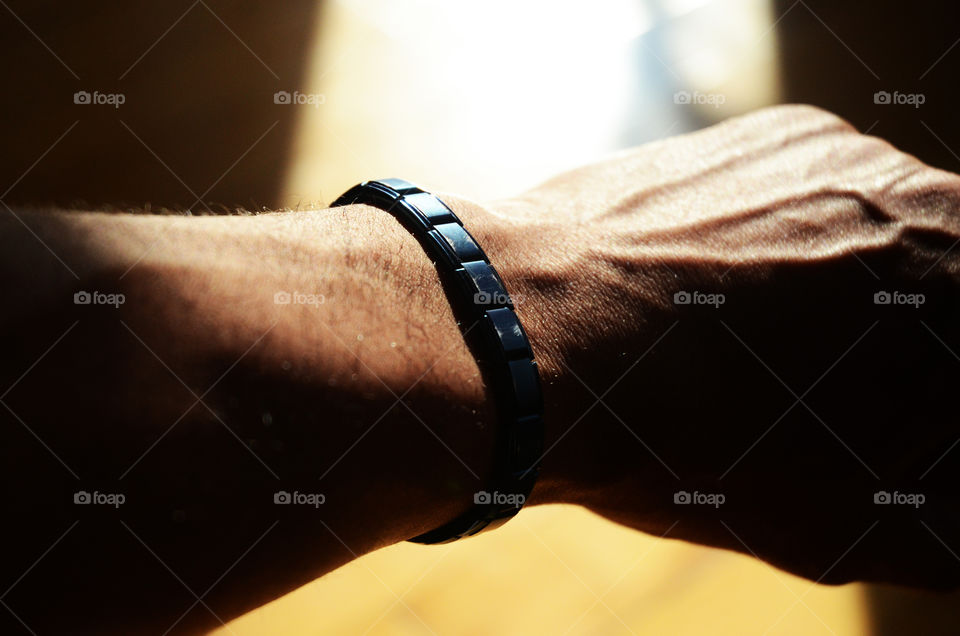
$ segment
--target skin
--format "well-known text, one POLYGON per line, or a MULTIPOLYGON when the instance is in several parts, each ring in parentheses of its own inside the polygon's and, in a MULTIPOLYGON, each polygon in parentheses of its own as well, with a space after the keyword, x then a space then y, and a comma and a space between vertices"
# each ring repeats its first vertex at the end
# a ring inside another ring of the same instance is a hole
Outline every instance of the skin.
MULTIPOLYGON (((697 133, 652 144, 564 174, 515 198, 481 204, 441 192, 490 256, 512 293, 541 369, 548 429, 542 474, 529 503, 578 503, 641 531, 744 552, 825 584, 867 579, 931 588, 956 586, 960 572, 956 484, 960 462, 951 387, 960 379, 957 289, 960 257, 960 178, 925 165, 825 112, 804 106, 764 110, 697 133), (874 305, 875 292, 924 293, 920 306, 874 305), (878 491, 925 495, 921 506, 874 504, 878 491), (674 303, 677 292, 724 295, 720 306, 674 303), (674 503, 679 492, 724 496, 720 506, 674 503)), ((465 346, 433 267, 421 248, 389 215, 363 205, 332 210, 201 218, 12 211, 0 224, 0 287, 11 303, 2 315, 4 401, 3 488, 9 511, 2 571, 14 585, 1 599, 33 630, 202 632, 330 571, 357 556, 438 526, 468 507, 491 467, 495 422, 475 362, 465 346), (125 294, 119 308, 72 304, 80 289, 125 294), (121 507, 73 505, 77 490, 126 494, 121 507), (279 490, 325 494, 321 507, 273 504, 279 490), (273 294, 285 290, 324 295, 322 305, 277 304, 273 294)))

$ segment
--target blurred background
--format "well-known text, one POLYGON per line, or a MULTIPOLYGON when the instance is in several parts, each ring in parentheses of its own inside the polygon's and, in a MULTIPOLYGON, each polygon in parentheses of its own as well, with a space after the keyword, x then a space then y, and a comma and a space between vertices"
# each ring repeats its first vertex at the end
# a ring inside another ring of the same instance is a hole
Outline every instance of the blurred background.
MULTIPOLYGON (((589 3, 492 0, 482 3, 368 0, 98 1, 74 4, 37 0, 0 0, 0 35, 7 51, 0 75, 7 91, 1 104, 0 201, 9 205, 53 205, 82 209, 140 209, 198 213, 326 205, 348 186, 366 179, 392 175, 482 201, 513 195, 555 173, 646 141, 687 132, 766 105, 794 102, 817 104, 936 166, 960 173, 960 121, 955 112, 960 50, 960 9, 951 3, 877 1, 865 5, 821 0, 598 0, 589 3)), ((547 506, 527 510, 499 531, 445 547, 397 545, 366 556, 230 624, 222 633, 691 634, 843 634, 956 633, 960 597, 872 586, 824 587, 788 575, 747 557, 644 535, 569 506, 547 506)))

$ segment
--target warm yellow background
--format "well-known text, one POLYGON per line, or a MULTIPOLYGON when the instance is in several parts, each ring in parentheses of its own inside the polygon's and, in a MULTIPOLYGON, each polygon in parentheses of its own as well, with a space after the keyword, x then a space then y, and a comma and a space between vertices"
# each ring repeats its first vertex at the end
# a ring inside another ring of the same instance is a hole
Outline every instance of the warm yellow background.
POLYGON ((571 506, 540 506, 525 511, 501 529, 462 542, 441 546, 396 545, 366 556, 268 606, 229 624, 236 634, 527 634, 847 634, 864 634, 866 624, 859 585, 834 588, 816 585, 773 569, 749 557, 646 536, 571 506))

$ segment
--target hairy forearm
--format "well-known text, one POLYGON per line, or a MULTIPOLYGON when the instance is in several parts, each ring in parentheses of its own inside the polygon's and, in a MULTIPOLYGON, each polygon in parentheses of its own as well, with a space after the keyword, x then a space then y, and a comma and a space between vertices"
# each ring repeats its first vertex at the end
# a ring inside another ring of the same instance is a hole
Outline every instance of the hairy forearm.
MULTIPOLYGON (((138 537, 199 595, 265 532, 262 541, 211 591, 210 604, 224 621, 364 553, 432 529, 465 510, 491 468, 495 427, 476 364, 464 343, 434 269, 420 247, 388 214, 359 205, 341 209, 251 216, 193 218, 82 213, 18 214, 47 248, 12 218, 3 229, 6 252, 4 295, 26 299, 5 315, 4 335, 17 354, 5 358, 3 373, 9 387, 61 335, 52 350, 4 397, 26 433, 5 447, 4 468, 10 476, 27 470, 38 476, 29 505, 40 507, 41 515, 20 527, 24 558, 41 553, 73 520, 81 520, 66 539, 106 554, 98 570, 78 560, 66 580, 90 579, 90 591, 131 596, 170 577, 138 537), (74 491, 123 493, 127 501, 118 509, 72 505, 74 491), (321 505, 274 505, 274 492, 323 494, 321 505), (120 306, 74 303, 77 291, 123 296, 120 306), (130 572, 109 556, 116 542, 126 542, 138 567, 130 572)), ((134 602, 116 617, 117 627, 171 622, 195 600, 185 590, 186 598, 157 595, 151 612, 134 602)), ((75 591, 23 586, 22 606, 48 595, 73 594, 75 607, 89 600, 75 591)), ((218 620, 200 606, 179 625, 211 626, 218 620)))

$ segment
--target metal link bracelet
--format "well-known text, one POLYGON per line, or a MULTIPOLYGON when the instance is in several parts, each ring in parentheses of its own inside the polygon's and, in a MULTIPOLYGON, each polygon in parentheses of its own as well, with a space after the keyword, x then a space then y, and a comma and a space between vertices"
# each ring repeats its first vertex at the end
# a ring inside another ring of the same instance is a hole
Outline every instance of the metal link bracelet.
POLYGON ((382 179, 358 184, 339 197, 332 205, 367 204, 387 211, 412 233, 434 262, 464 337, 477 360, 485 382, 495 401, 499 425, 496 441, 491 491, 474 492, 472 508, 444 525, 409 540, 426 544, 446 543, 497 527, 516 515, 529 495, 537 478, 544 442, 543 407, 538 369, 527 337, 503 282, 486 255, 455 214, 436 196, 400 179, 382 179))

